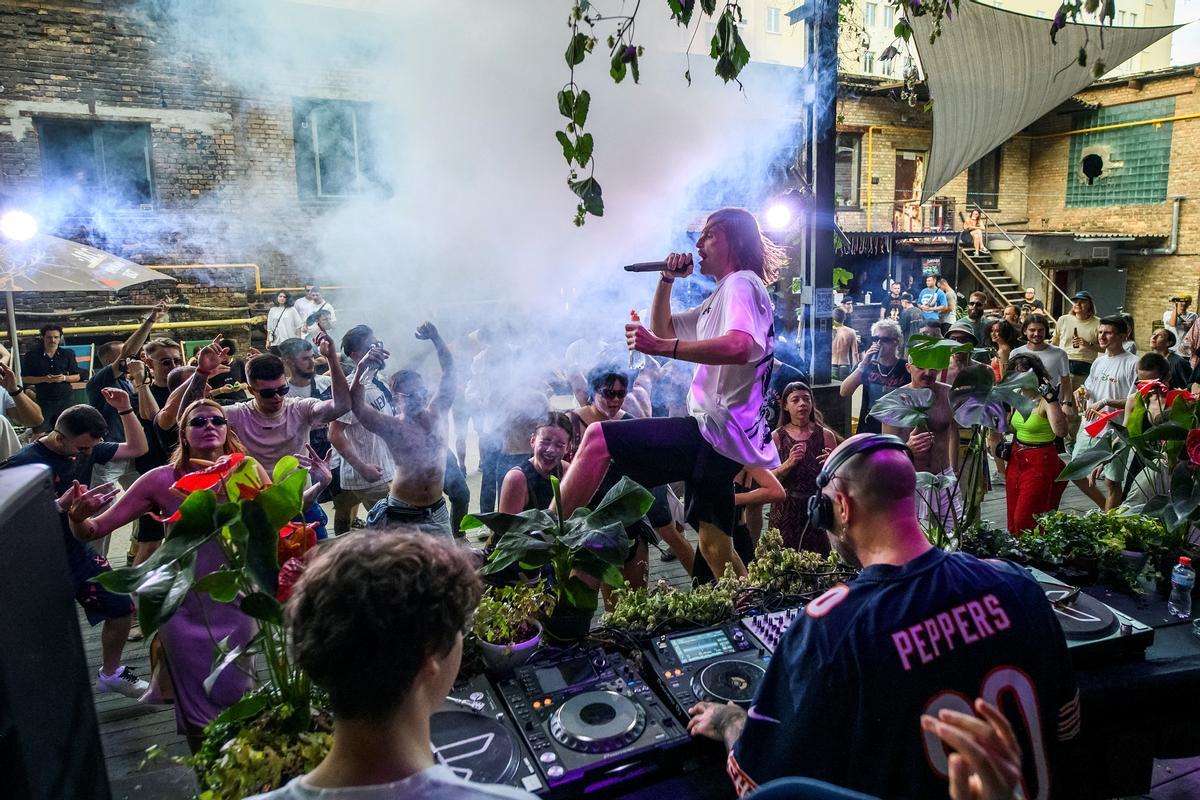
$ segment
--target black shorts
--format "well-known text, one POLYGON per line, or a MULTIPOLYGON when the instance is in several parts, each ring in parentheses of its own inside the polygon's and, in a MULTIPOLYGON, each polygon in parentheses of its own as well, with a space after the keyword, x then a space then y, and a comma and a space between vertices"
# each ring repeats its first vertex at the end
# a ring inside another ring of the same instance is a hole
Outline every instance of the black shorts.
POLYGON ((1090 373, 1092 363, 1085 361, 1069 359, 1069 371, 1072 376, 1081 376, 1086 378, 1090 373))
POLYGON ((105 620, 119 619, 130 615, 135 611, 131 596, 113 593, 91 579, 112 569, 106 558, 88 547, 86 554, 72 559, 70 565, 70 572, 75 591, 75 598, 84 611, 89 622, 93 626, 105 620))
POLYGON ((149 515, 143 515, 140 519, 138 524, 134 532, 134 541, 141 543, 155 542, 162 541, 165 537, 165 525, 149 515))
POLYGON ((711 524, 732 537, 736 518, 733 481, 742 465, 716 452, 700 433, 697 421, 691 417, 617 420, 599 423, 613 463, 619 471, 641 485, 651 487, 683 480, 686 486, 685 508, 687 521, 698 530, 701 523, 711 524))
POLYGON ((665 485, 660 485, 649 489, 654 496, 654 501, 646 515, 646 519, 655 530, 673 522, 673 518, 668 500, 668 493, 670 489, 665 485))

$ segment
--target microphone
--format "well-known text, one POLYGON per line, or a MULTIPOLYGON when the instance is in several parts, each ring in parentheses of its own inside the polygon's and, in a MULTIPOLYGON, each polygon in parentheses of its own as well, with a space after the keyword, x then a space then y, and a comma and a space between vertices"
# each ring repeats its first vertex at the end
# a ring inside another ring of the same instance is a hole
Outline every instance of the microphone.
POLYGON ((624 271, 632 273, 636 273, 659 272, 668 270, 667 261, 661 261, 643 262, 628 264, 623 267, 624 271))

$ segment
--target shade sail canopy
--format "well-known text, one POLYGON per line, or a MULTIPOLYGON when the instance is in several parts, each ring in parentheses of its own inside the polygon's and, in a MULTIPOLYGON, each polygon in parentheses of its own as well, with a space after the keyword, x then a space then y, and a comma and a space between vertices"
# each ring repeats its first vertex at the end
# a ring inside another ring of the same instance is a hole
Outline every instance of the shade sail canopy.
POLYGON ((64 291, 114 291, 145 282, 174 279, 150 269, 89 246, 48 235, 37 235, 26 241, 14 241, 0 237, 0 291, 22 292, 27 291, 49 292, 64 291))
POLYGON ((953 20, 943 22, 941 35, 931 45, 932 18, 928 15, 910 18, 913 36, 933 103, 932 144, 925 172, 922 201, 934 195, 962 171, 1033 122, 1094 82, 1093 65, 1101 63, 1111 70, 1179 27, 1116 27, 1070 23, 1057 34, 1057 45, 1050 41, 1051 20, 1019 14, 968 0, 962 0, 953 20), (1087 51, 1087 66, 1078 65, 1079 50, 1087 51))

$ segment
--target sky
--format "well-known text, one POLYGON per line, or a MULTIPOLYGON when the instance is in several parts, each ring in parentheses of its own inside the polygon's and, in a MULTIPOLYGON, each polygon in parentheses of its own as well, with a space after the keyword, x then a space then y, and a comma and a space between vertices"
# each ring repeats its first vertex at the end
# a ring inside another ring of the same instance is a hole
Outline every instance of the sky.
POLYGON ((1193 23, 1173 35, 1172 48, 1172 64, 1180 65, 1200 62, 1200 14, 1200 0, 1176 0, 1175 19, 1176 24, 1193 23))

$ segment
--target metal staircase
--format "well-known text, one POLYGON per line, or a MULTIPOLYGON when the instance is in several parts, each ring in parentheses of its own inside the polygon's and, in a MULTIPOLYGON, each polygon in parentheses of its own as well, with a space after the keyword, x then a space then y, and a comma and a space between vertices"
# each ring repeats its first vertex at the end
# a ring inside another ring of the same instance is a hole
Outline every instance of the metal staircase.
POLYGON ((982 287, 996 307, 1001 309, 1010 304, 1018 304, 1023 298, 1023 289, 994 258, 990 253, 976 255, 974 250, 959 246, 959 261, 982 287))

